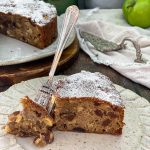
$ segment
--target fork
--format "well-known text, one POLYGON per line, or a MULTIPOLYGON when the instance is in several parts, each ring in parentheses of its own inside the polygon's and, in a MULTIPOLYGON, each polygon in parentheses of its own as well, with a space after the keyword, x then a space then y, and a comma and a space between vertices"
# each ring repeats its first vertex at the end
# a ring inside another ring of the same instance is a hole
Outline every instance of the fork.
POLYGON ((59 35, 59 38, 57 48, 52 65, 50 70, 48 79, 40 88, 34 100, 35 102, 39 104, 43 107, 49 111, 49 113, 50 113, 53 107, 53 102, 50 100, 53 92, 53 86, 52 88, 53 79, 57 66, 64 48, 67 41, 77 21, 79 14, 79 10, 77 6, 73 5, 71 6, 69 6, 66 11, 65 14, 63 22, 61 29, 61 31, 59 35))

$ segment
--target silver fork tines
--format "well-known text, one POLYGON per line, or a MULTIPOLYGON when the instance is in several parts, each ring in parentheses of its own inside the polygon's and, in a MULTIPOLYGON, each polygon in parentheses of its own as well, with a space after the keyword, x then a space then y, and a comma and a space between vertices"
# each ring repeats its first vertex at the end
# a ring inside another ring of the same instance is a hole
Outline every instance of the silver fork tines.
POLYGON ((61 31, 59 35, 59 38, 57 48, 52 65, 52 66, 49 73, 49 78, 46 83, 43 84, 39 90, 39 91, 36 96, 35 101, 37 103, 41 105, 47 109, 47 110, 51 111, 53 105, 53 102, 50 101, 52 93, 53 93, 53 85, 52 87, 53 77, 54 75, 59 61, 64 48, 67 41, 69 37, 69 36, 73 29, 77 21, 79 14, 79 10, 77 6, 73 5, 73 6, 68 7, 65 13, 65 14, 61 31), (49 109, 50 107, 51 109, 49 109), (51 106, 48 106, 49 105, 51 106))
POLYGON ((45 107, 47 107, 48 103, 48 101, 50 98, 53 91, 52 86, 52 84, 49 79, 47 82, 43 84, 39 90, 38 94, 36 96, 35 101, 39 104, 45 107))

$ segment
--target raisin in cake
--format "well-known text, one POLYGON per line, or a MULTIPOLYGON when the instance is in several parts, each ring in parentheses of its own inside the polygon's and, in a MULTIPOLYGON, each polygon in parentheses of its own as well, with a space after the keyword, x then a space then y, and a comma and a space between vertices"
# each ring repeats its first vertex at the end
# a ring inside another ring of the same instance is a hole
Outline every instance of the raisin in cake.
POLYGON ((78 131, 85 132, 100 133, 104 133, 118 135, 122 133, 124 114, 124 107, 121 99, 119 94, 116 90, 111 81, 105 76, 99 73, 93 73, 82 71, 81 73, 77 73, 55 83, 56 91, 52 98, 55 103, 55 108, 54 112, 55 116, 56 129, 64 131, 78 131))
POLYGON ((21 100, 22 106, 23 104, 23 109, 22 111, 18 111, 11 114, 8 119, 8 123, 4 126, 4 129, 7 133, 22 137, 28 137, 33 136, 35 137, 34 142, 35 144, 39 146, 43 146, 52 142, 54 138, 52 131, 53 121, 53 120, 49 115, 46 109, 45 109, 27 97, 25 97, 21 100))
POLYGON ((17 39, 30 44, 39 48, 43 48, 47 46, 52 43, 57 36, 57 14, 56 9, 54 6, 44 2, 41 0, 1 0, 0 3, 0 32, 9 36, 17 39))

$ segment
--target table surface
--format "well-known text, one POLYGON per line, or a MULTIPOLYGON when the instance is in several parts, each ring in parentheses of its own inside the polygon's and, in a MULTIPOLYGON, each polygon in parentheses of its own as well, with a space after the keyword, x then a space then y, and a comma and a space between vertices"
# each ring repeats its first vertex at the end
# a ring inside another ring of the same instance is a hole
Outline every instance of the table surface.
MULTIPOLYGON (((114 83, 122 86, 133 91, 139 95, 145 98, 150 101, 150 89, 147 88, 130 80, 123 76, 119 74, 119 73, 107 66, 94 63, 87 54, 85 54, 81 49, 79 55, 76 59, 72 65, 67 68, 69 69, 62 70, 57 73, 59 75, 68 75, 76 73, 82 71, 80 70, 84 70, 92 72, 100 72, 108 76, 114 83)), ((0 87, 0 92, 4 91, 10 87, 6 86, 4 87, 0 87)), ((46 77, 46 74, 45 75, 46 77)))

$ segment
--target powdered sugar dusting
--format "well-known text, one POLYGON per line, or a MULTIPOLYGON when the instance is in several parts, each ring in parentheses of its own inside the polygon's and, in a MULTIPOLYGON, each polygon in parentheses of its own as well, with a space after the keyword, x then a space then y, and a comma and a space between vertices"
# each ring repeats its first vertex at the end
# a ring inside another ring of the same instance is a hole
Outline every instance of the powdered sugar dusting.
POLYGON ((57 92, 60 97, 78 97, 76 98, 85 97, 93 97, 101 99, 112 103, 113 104, 118 105, 122 105, 122 101, 120 96, 118 92, 116 90, 109 78, 100 73, 92 73, 84 71, 80 72, 82 73, 78 73, 70 76, 62 80, 57 81, 56 86, 57 84, 57 92))
POLYGON ((46 3, 41 0, 1 0, 0 3, 0 12, 7 14, 9 13, 16 14, 26 17, 31 19, 31 21, 41 26, 45 25, 45 24, 49 23, 52 18, 57 16, 57 12, 55 7, 54 6, 49 4, 50 3, 46 3))

